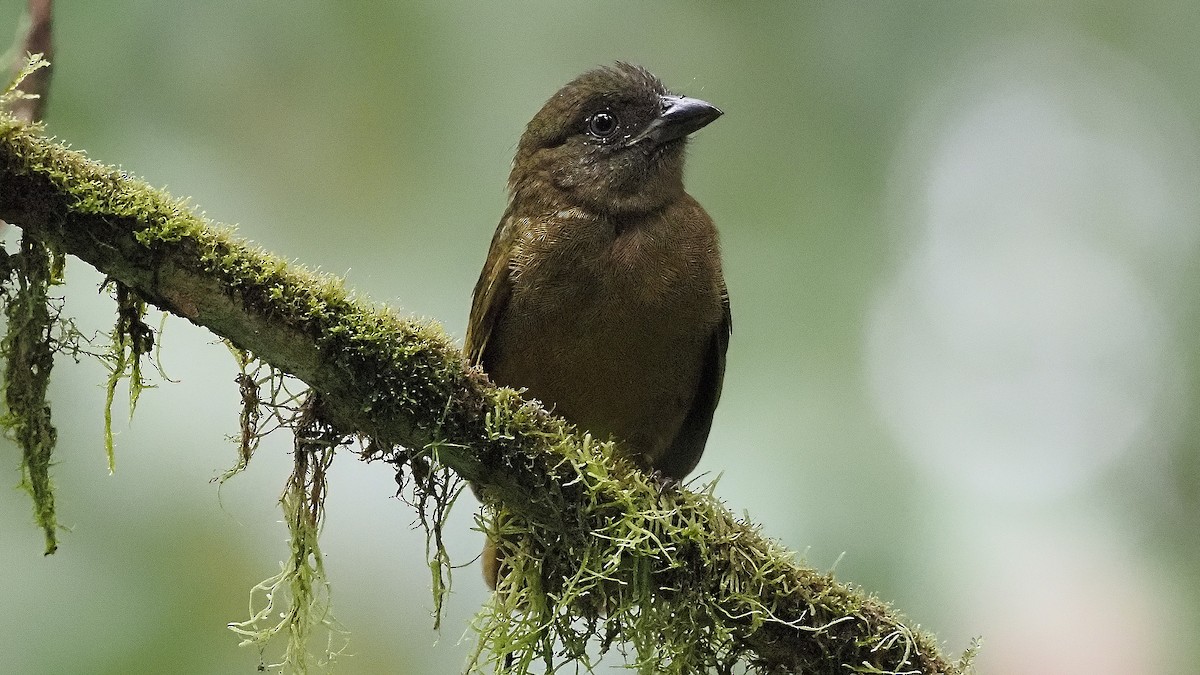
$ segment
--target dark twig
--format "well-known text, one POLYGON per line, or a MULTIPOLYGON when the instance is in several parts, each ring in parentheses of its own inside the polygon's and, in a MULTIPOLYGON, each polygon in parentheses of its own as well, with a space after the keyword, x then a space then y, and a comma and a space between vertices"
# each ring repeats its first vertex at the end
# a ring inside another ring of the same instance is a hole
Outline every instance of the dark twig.
MULTIPOLYGON (((29 24, 25 32, 24 39, 14 55, 14 62, 10 67, 11 74, 16 75, 27 61, 26 56, 30 54, 41 54, 43 59, 52 64, 54 60, 52 32, 52 0, 29 0, 29 24)), ((47 103, 53 65, 38 69, 30 74, 22 83, 21 89, 29 96, 16 101, 10 107, 10 112, 17 118, 27 122, 42 121, 47 103)))

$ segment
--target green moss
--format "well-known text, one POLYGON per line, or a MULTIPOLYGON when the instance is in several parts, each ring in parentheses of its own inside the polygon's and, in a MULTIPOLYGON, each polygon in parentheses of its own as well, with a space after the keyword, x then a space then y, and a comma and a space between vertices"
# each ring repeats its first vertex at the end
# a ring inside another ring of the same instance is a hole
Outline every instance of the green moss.
POLYGON ((43 59, 43 54, 28 55, 25 63, 19 68, 12 79, 0 94, 0 109, 7 110, 20 101, 39 98, 37 94, 28 94, 20 89, 22 82, 36 71, 50 66, 49 62, 43 59))
MULTIPOLYGON (((521 513, 494 503, 495 516, 483 525, 502 553, 505 573, 497 592, 474 623, 481 639, 469 669, 510 673, 551 672, 570 662, 589 664, 611 650, 620 650, 629 666, 642 673, 689 673, 730 672, 736 663, 755 672, 776 672, 780 661, 759 654, 764 631, 788 640, 789 666, 799 673, 846 672, 883 673, 917 672, 928 655, 937 653, 934 638, 907 627, 885 603, 836 582, 831 575, 797 567, 793 554, 763 537, 752 524, 716 517, 722 510, 711 482, 695 492, 667 487, 629 466, 610 443, 599 443, 586 434, 563 436, 547 435, 545 453, 556 458, 548 481, 531 484, 521 496, 521 513), (796 651, 792 630, 808 635, 811 652, 796 651), (529 512, 560 513, 562 521, 526 517, 529 512), (648 505, 646 494, 658 495, 648 505)), ((517 428, 538 411, 502 396, 489 431, 494 444, 526 436, 517 428)))

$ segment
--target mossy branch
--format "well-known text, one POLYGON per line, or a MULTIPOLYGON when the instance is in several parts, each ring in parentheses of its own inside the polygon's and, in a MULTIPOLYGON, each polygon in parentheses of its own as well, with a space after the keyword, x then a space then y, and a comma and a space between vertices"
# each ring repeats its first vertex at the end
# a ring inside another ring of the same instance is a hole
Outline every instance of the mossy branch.
POLYGON ((578 640, 631 645, 633 662, 645 672, 655 667, 674 672, 730 671, 739 659, 761 672, 959 673, 968 666, 945 659, 933 638, 910 626, 883 602, 794 561, 794 556, 727 511, 708 492, 664 491, 612 453, 611 444, 599 443, 467 367, 459 350, 438 326, 404 318, 351 296, 337 279, 308 272, 235 239, 228 229, 210 224, 183 203, 119 171, 87 160, 9 116, 0 118, 0 217, 54 248, 84 260, 151 303, 206 328, 267 363, 304 381, 322 397, 322 417, 341 431, 369 438, 373 447, 405 447, 410 451, 382 455, 420 479, 432 460, 471 482, 486 501, 503 509, 493 528, 511 554, 511 571, 479 626, 500 670, 564 654, 587 660, 578 640))

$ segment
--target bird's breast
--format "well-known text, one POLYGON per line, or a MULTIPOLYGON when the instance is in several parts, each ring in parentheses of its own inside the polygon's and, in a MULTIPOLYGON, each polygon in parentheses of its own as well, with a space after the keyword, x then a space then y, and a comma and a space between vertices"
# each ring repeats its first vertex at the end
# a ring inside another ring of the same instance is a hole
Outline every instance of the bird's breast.
POLYGON ((603 435, 615 434, 651 459, 675 437, 696 393, 705 353, 723 314, 721 277, 710 223, 662 222, 613 223, 605 220, 580 218, 548 221, 525 229, 512 260, 510 302, 493 334, 489 372, 498 383, 522 387, 572 421, 603 435))

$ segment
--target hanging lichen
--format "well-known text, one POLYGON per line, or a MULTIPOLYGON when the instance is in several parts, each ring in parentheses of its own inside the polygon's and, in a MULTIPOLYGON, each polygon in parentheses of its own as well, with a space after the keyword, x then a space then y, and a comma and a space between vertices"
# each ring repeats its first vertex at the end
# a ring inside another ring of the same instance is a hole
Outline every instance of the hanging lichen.
POLYGON ((247 351, 238 348, 226 341, 226 345, 237 362, 239 373, 235 380, 238 384, 241 406, 239 414, 238 457, 236 464, 221 476, 221 482, 244 470, 248 465, 262 438, 258 428, 261 417, 262 400, 260 394, 260 384, 255 373, 250 372, 251 364, 256 362, 247 351))
POLYGON ((256 645, 264 655, 260 669, 280 668, 289 673, 307 673, 312 666, 327 667, 346 645, 333 644, 345 633, 331 615, 330 586, 326 576, 318 538, 323 522, 327 475, 336 448, 346 442, 346 437, 322 421, 316 396, 310 395, 300 409, 293 428, 295 436, 293 471, 280 501, 290 536, 290 554, 279 573, 255 586, 251 593, 250 607, 251 617, 245 621, 229 624, 230 629, 244 637, 241 645, 256 645), (268 645, 277 635, 287 634, 287 645, 281 661, 267 664, 265 654, 268 645), (324 653, 315 657, 309 651, 315 633, 323 629, 328 633, 324 653))
POLYGON ((14 256, 5 255, 5 266, 16 279, 4 288, 5 315, 8 322, 8 330, 0 347, 6 359, 4 379, 6 410, 0 421, 6 432, 22 449, 21 485, 33 499, 35 520, 44 533, 46 555, 53 554, 57 548, 57 525, 50 471, 57 433, 51 421, 51 412, 46 397, 53 361, 54 347, 51 336, 58 314, 48 294, 49 287, 61 283, 62 256, 53 252, 26 234, 22 237, 20 252, 14 256))
POLYGON ((235 465, 214 479, 222 483, 243 471, 248 465, 263 438, 278 428, 294 428, 302 413, 303 404, 310 392, 303 383, 280 370, 254 357, 250 352, 240 349, 228 341, 224 341, 238 366, 238 374, 235 378, 241 403, 238 422, 238 434, 229 438, 237 445, 238 456, 235 465))
MULTIPOLYGON (((407 451, 402 448, 393 448, 387 461, 397 468, 396 478, 398 487, 397 496, 413 506, 426 539, 426 557, 431 573, 431 585, 433 604, 434 630, 440 629, 445 597, 449 593, 452 583, 453 566, 443 538, 443 528, 452 507, 462 492, 465 483, 438 460, 439 444, 432 444, 421 451, 407 451), (404 465, 409 466, 412 474, 411 490, 407 492, 403 472, 404 465)), ((380 459, 381 453, 376 448, 379 444, 373 441, 361 455, 365 460, 380 459)))
POLYGON ((153 386, 144 379, 141 368, 141 358, 154 350, 154 331, 143 321, 147 304, 124 284, 111 280, 106 284, 115 287, 115 298, 117 306, 117 319, 110 337, 110 350, 103 361, 109 370, 109 376, 106 385, 106 398, 104 414, 104 431, 106 455, 110 474, 115 471, 115 459, 112 426, 112 409, 118 384, 124 379, 129 380, 129 414, 132 419, 142 389, 153 386))

